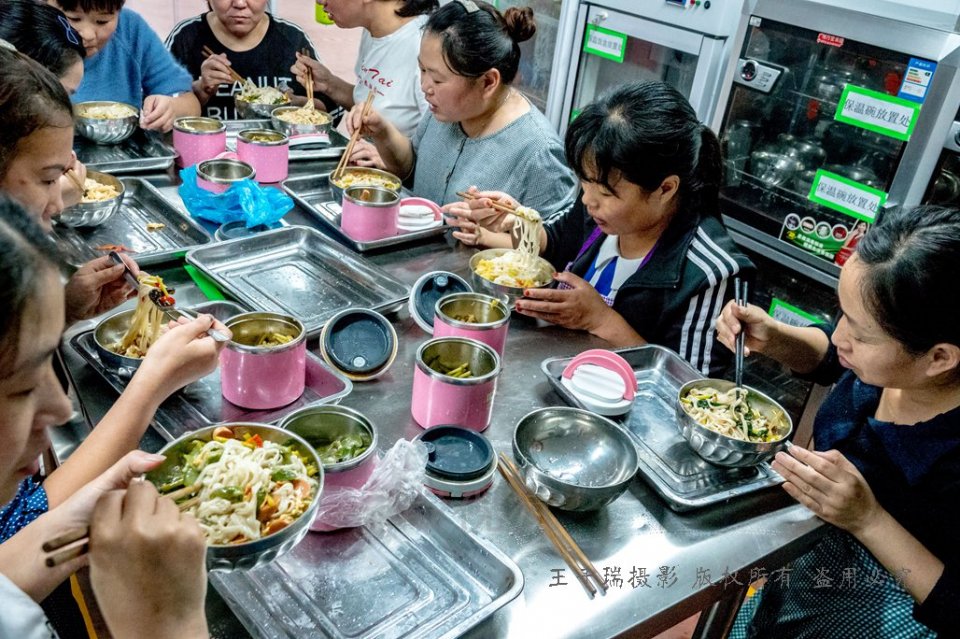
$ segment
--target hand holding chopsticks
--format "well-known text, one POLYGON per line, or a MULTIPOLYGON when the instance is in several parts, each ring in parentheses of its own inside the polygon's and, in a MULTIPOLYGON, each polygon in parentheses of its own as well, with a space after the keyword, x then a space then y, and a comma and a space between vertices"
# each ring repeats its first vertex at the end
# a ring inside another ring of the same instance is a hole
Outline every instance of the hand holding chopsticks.
POLYGON ((540 526, 591 598, 599 591, 602 596, 606 594, 605 582, 593 564, 543 502, 528 493, 513 462, 500 452, 498 468, 508 483, 537 521, 540 526))
MULTIPOLYGON (((513 215, 520 218, 534 222, 540 221, 539 214, 532 209, 525 207, 519 205, 515 207, 503 204, 491 199, 491 207, 500 212, 513 215)), ((466 191, 459 191, 455 194, 465 200, 476 200, 484 197, 477 193, 466 191)))
MULTIPOLYGON (((229 66, 226 67, 232 79, 236 82, 243 84, 253 84, 250 80, 246 79, 241 76, 229 66)), ((207 58, 216 55, 209 47, 205 46, 202 48, 202 52, 205 58, 207 58)))
MULTIPOLYGON (((305 83, 304 85, 306 90, 307 102, 305 108, 310 109, 314 109, 314 90, 313 86, 314 82, 313 75, 311 67, 306 66, 305 76, 305 83)), ((300 52, 303 57, 310 57, 310 53, 308 49, 304 48, 300 52)))
POLYGON ((368 114, 375 96, 375 92, 371 90, 368 94, 361 111, 361 119, 360 123, 354 130, 348 144, 335 169, 331 176, 332 181, 338 179, 342 174, 348 162, 363 127, 363 120, 368 114))

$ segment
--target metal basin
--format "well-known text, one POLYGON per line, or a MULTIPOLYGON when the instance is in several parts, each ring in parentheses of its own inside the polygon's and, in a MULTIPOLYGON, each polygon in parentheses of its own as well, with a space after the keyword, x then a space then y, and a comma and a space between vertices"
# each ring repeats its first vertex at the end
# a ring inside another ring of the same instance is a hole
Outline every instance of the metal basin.
POLYGON ((473 255, 469 262, 471 273, 471 282, 475 290, 479 291, 496 298, 507 300, 508 306, 512 309, 516 301, 523 297, 523 291, 527 288, 544 288, 549 286, 552 281, 552 275, 555 269, 548 261, 542 258, 538 258, 538 265, 537 280, 545 283, 535 287, 516 287, 498 284, 479 275, 476 271, 478 263, 482 260, 493 259, 512 249, 494 248, 480 251, 473 255))
POLYGON ((81 202, 63 210, 60 215, 54 218, 57 223, 71 227, 91 227, 98 226, 104 223, 120 209, 125 193, 125 188, 122 182, 114 176, 88 169, 87 174, 89 178, 105 185, 112 186, 118 191, 118 195, 108 200, 89 202, 81 202))
POLYGON ((596 510, 610 503, 624 492, 638 469, 638 456, 633 443, 626 431, 608 419, 584 410, 565 407, 551 407, 537 410, 526 415, 518 422, 513 439, 513 452, 528 488, 547 504, 567 511, 587 511, 596 510))
POLYGON ((74 104, 74 122, 76 133, 98 144, 109 145, 117 144, 127 139, 136 131, 139 121, 140 112, 136 107, 124 103, 108 101, 88 101, 74 104), (109 107, 111 106, 121 106, 133 111, 132 115, 116 118, 99 118, 89 117, 85 115, 91 107, 109 107))
POLYGON ((94 331, 94 342, 99 356, 105 367, 124 377, 131 377, 143 360, 139 358, 126 357, 111 350, 107 347, 120 341, 126 333, 132 320, 135 309, 131 309, 116 313, 105 318, 99 322, 94 331))
POLYGON ((296 123, 287 121, 277 116, 289 112, 298 111, 302 108, 298 106, 277 106, 271 111, 270 118, 273 127, 291 137, 299 135, 320 134, 329 132, 332 121, 332 117, 324 111, 317 110, 316 113, 322 114, 326 118, 326 122, 320 124, 296 123))

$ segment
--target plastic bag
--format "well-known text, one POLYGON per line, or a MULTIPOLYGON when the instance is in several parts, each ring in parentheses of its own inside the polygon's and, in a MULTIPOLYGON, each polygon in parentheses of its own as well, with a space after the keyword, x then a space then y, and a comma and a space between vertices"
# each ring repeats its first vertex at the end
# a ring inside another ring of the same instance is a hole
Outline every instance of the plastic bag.
POLYGON ((423 442, 400 439, 385 453, 362 488, 341 488, 322 493, 316 517, 316 522, 322 522, 324 528, 330 529, 356 527, 381 523, 410 507, 422 490, 425 478, 425 471, 428 455, 423 442))
POLYGON ((182 182, 179 193, 187 209, 192 216, 218 224, 222 224, 242 219, 248 229, 260 225, 273 226, 294 206, 290 197, 278 189, 270 187, 262 187, 251 179, 241 180, 233 184, 223 193, 213 193, 198 186, 196 176, 196 165, 180 170, 182 182))

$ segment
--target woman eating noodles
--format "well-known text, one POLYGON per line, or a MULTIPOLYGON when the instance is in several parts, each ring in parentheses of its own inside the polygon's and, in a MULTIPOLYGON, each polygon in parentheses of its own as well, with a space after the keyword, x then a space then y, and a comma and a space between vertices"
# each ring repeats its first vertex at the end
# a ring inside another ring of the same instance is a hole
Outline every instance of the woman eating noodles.
MULTIPOLYGON (((721 167, 719 142, 711 130, 700 123, 686 99, 675 89, 659 81, 623 85, 585 108, 567 129, 565 154, 581 181, 582 193, 573 207, 543 225, 538 244, 540 253, 560 272, 554 275, 557 288, 530 288, 516 304, 516 312, 574 329, 586 330, 621 348, 648 342, 672 348, 702 373, 717 375, 730 363, 729 353, 714 338, 715 319, 726 301, 733 298, 732 277, 751 278, 754 267, 729 238, 720 220, 718 202, 721 167)), ((527 201, 498 192, 474 192, 475 198, 448 208, 460 230, 453 234, 468 245, 510 247, 516 218, 492 208, 493 203, 515 208, 518 202, 531 207, 527 201)))
MULTIPOLYGON (((412 178, 414 194, 441 204, 458 201, 456 193, 474 185, 484 189, 503 188, 546 215, 565 209, 573 202, 574 176, 564 162, 562 143, 547 119, 511 85, 516 76, 520 57, 519 43, 532 37, 535 31, 532 9, 511 7, 503 15, 484 1, 456 0, 430 15, 420 46, 421 86, 430 109, 410 139, 376 109, 376 101, 366 117, 362 117, 363 105, 355 105, 347 125, 350 130, 360 127, 373 141, 387 170, 405 179, 412 178)), ((364 156, 358 155, 352 159, 364 164, 364 156)))
POLYGON ((960 491, 960 306, 954 294, 960 263, 960 211, 930 207, 884 211, 840 271, 838 295, 842 314, 835 327, 794 327, 779 323, 758 307, 727 304, 717 326, 720 340, 731 349, 742 331, 747 353, 760 353, 833 388, 818 411, 814 425, 814 451, 795 446, 777 454, 772 467, 783 477, 786 492, 835 528, 809 552, 792 563, 792 573, 807 576, 787 586, 769 581, 742 609, 732 636, 826 639, 856 637, 911 638, 956 635, 960 614, 960 548, 956 541, 960 491), (818 588, 817 573, 837 581, 849 577, 848 587, 818 588))

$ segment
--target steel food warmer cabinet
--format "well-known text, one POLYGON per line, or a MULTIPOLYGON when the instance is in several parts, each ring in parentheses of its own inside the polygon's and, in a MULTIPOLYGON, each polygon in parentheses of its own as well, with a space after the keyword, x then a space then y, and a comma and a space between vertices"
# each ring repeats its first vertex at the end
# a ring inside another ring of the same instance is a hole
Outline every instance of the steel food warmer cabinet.
POLYGON ((960 180, 947 163, 958 160, 948 141, 943 160, 940 153, 950 131, 960 105, 960 85, 957 81, 960 35, 803 0, 792 1, 760 0, 745 5, 713 124, 724 148, 725 175, 720 204, 728 227, 742 245, 829 286, 835 285, 840 267, 880 211, 889 206, 918 204, 940 183, 940 196, 954 188, 960 197, 960 180), (931 180, 936 168, 944 177, 931 180))

